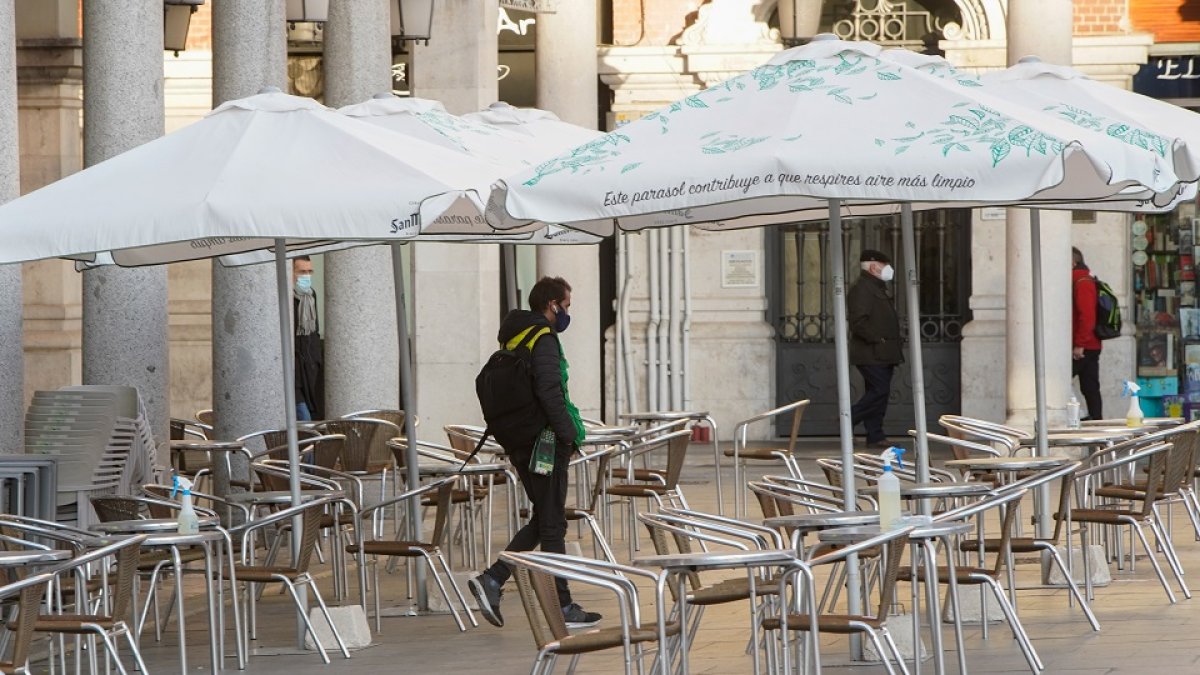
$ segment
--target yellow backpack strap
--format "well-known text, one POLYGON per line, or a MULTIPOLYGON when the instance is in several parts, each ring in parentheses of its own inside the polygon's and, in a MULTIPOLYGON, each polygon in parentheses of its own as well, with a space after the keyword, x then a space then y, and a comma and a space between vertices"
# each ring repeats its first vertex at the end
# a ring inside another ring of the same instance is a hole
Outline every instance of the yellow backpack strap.
POLYGON ((511 351, 517 348, 524 340, 527 335, 535 328, 531 325, 530 327, 519 333, 504 344, 504 348, 511 351))
POLYGON ((551 332, 550 327, 543 327, 534 334, 527 342, 525 346, 531 351, 539 338, 551 332))
POLYGON ((521 332, 505 343, 504 348, 508 350, 514 350, 523 343, 525 347, 531 351, 539 338, 551 332, 550 327, 544 327, 533 333, 535 326, 531 326, 521 332), (526 337, 530 335, 531 331, 533 334, 526 342, 526 337))

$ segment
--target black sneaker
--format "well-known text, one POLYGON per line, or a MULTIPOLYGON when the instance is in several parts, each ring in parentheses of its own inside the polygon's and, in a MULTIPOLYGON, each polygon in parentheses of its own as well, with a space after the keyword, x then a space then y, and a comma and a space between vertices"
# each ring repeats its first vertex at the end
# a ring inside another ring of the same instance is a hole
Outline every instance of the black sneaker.
POLYGON ((572 603, 561 608, 567 628, 585 628, 594 626, 598 624, 602 617, 599 613, 586 611, 577 603, 572 603))
POLYGON ((469 580, 468 584, 471 592, 477 602, 480 612, 487 621, 497 627, 503 627, 504 621, 499 608, 500 602, 503 592, 499 583, 490 575, 483 573, 469 580))

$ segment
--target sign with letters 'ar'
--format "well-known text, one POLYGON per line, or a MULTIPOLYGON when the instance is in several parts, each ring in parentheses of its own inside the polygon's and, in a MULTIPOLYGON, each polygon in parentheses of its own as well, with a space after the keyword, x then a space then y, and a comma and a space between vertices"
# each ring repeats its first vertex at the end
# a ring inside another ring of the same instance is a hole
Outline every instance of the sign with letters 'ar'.
POLYGON ((1152 56, 1147 64, 1143 65, 1133 78, 1133 88, 1136 93, 1161 99, 1200 98, 1200 55, 1186 55, 1182 56, 1152 56))

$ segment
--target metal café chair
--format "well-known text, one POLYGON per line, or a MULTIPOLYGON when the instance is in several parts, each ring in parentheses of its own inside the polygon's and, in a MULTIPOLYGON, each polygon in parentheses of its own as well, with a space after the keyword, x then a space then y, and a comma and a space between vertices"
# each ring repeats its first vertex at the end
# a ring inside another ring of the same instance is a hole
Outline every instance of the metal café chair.
POLYGON ((843 546, 808 560, 793 561, 780 577, 777 593, 780 599, 791 599, 790 603, 781 603, 779 614, 762 617, 761 627, 768 632, 780 631, 780 653, 773 660, 781 665, 781 672, 790 674, 792 658, 796 658, 789 636, 793 632, 804 632, 806 639, 803 660, 812 662, 817 672, 821 672, 819 638, 821 632, 844 634, 867 634, 888 672, 894 674, 893 660, 902 673, 908 672, 903 659, 886 625, 888 609, 892 605, 895 586, 901 568, 900 564, 911 527, 887 531, 853 544, 843 546), (843 562, 852 554, 860 554, 867 550, 883 550, 879 573, 879 600, 875 613, 851 614, 819 613, 816 604, 812 568, 843 562))
POLYGON ((799 429, 803 414, 810 401, 805 399, 781 406, 738 422, 735 428, 733 442, 724 452, 726 457, 732 457, 734 465, 735 502, 735 516, 745 518, 747 509, 747 496, 745 486, 745 472, 749 461, 781 462, 790 475, 800 477, 801 473, 795 453, 799 429), (776 418, 791 412, 791 425, 787 448, 781 448, 773 444, 751 445, 748 441, 748 431, 750 427, 761 422, 774 424, 776 418))
MULTIPOLYGON (((629 552, 631 558, 638 547, 636 525, 636 508, 633 502, 635 498, 644 498, 653 503, 660 509, 667 504, 683 508, 689 508, 686 499, 679 487, 679 481, 691 440, 691 429, 684 429, 642 441, 626 450, 628 454, 647 453, 659 447, 667 447, 667 459, 662 483, 654 482, 611 482, 597 483, 604 500, 611 496, 628 499, 629 529, 629 552)), ((612 455, 600 459, 599 471, 603 472, 612 455)))
MULTIPOLYGON (((100 578, 99 587, 106 599, 95 611, 88 611, 77 603, 78 613, 42 614, 34 617, 32 631, 39 634, 87 636, 98 638, 103 644, 107 657, 114 661, 120 673, 126 673, 116 641, 120 637, 125 637, 139 671, 146 672, 146 667, 135 639, 125 619, 132 611, 131 602, 134 580, 137 575, 141 544, 147 537, 140 535, 125 538, 80 555, 50 571, 56 576, 68 573, 87 579, 92 565, 97 566, 100 578), (115 576, 110 585, 108 558, 113 558, 116 569, 115 576)), ((18 633, 30 629, 21 622, 9 627, 18 633)))
MULTIPOLYGON (((1155 548, 1150 546, 1142 526, 1148 526, 1154 534, 1164 556, 1171 565, 1176 581, 1186 598, 1190 598, 1190 592, 1183 579, 1182 570, 1175 562, 1175 550, 1153 506, 1167 484, 1168 453, 1174 448, 1170 442, 1155 443, 1124 456, 1097 463, 1076 473, 1076 492, 1078 505, 1059 517, 1066 519, 1069 528, 1072 522, 1109 526, 1129 526, 1131 534, 1136 534, 1169 601, 1174 604, 1176 599, 1155 556, 1155 548), (1146 490, 1137 501, 1141 502, 1141 508, 1120 508, 1119 504, 1102 504, 1091 501, 1090 481, 1134 466, 1140 462, 1146 462, 1146 490)), ((1092 597, 1089 556, 1084 555, 1084 562, 1088 598, 1092 597)), ((1088 529, 1080 528, 1082 550, 1089 550, 1088 529)))
MULTIPOLYGON (((406 492, 364 509, 358 516, 370 515, 373 519, 381 519, 383 510, 393 505, 414 498, 430 495, 434 508, 434 525, 425 542, 399 538, 394 540, 364 538, 361 522, 357 527, 358 541, 346 547, 346 551, 359 557, 360 590, 366 593, 365 570, 369 563, 373 572, 373 583, 376 632, 381 630, 381 608, 378 566, 376 559, 380 556, 424 559, 460 631, 465 631, 466 627, 447 589, 447 581, 453 589, 459 605, 473 627, 478 624, 442 552, 449 514, 451 494, 456 478, 446 477, 406 492), (370 563, 365 559, 368 554, 372 557, 370 563)), ((377 532, 378 528, 372 527, 371 532, 377 532)))
MULTIPOLYGON (((1012 567, 1011 546, 1013 528, 1018 512, 1017 505, 1029 490, 1016 488, 1004 491, 997 491, 993 495, 976 502, 938 515, 933 518, 934 524, 970 521, 974 518, 980 531, 983 527, 982 515, 995 508, 1000 511, 1000 538, 995 548, 997 552, 993 565, 985 566, 985 549, 976 548, 978 557, 976 566, 958 565, 953 569, 957 586, 976 586, 981 588, 981 606, 984 610, 981 626, 983 637, 987 640, 989 631, 986 610, 987 606, 983 592, 985 588, 991 591, 997 601, 1022 652, 1032 672, 1037 673, 1044 670, 1044 666, 1020 620, 1015 608, 1000 583, 1002 575, 1007 576, 1011 583, 1012 575, 1005 572, 1012 567)), ((928 570, 921 566, 914 573, 912 569, 902 569, 899 573, 900 581, 927 583, 928 570)), ((939 579, 947 578, 951 570, 947 567, 938 567, 936 572, 939 579)))
POLYGON ((668 621, 662 604, 654 604, 654 621, 643 618, 638 586, 630 578, 641 576, 658 584, 659 575, 642 569, 608 562, 551 553, 528 553, 504 552, 500 558, 514 567, 518 590, 538 650, 530 675, 539 675, 552 672, 559 656, 570 656, 569 670, 573 672, 581 655, 620 648, 624 658, 624 673, 632 675, 635 663, 639 673, 644 672, 645 647, 657 643, 656 667, 662 661, 668 640, 679 635, 681 627, 677 621, 668 621), (557 576, 578 584, 596 587, 612 592, 617 598, 619 625, 572 633, 565 626, 554 580, 557 576))
MULTIPOLYGON (((250 590, 249 597, 253 598, 253 585, 280 584, 289 593, 323 662, 328 664, 330 660, 307 614, 304 602, 297 591, 305 586, 313 595, 344 657, 349 659, 350 655, 315 581, 308 571, 319 533, 321 518, 332 499, 315 499, 279 511, 267 516, 231 529, 230 534, 240 543, 241 561, 235 568, 236 581, 247 585, 250 590), (293 565, 259 565, 254 562, 255 547, 249 540, 260 531, 267 527, 277 528, 299 516, 302 523, 298 550, 293 565)), ((245 624, 252 632, 255 619, 252 602, 245 602, 249 615, 245 624)))
POLYGON ((28 576, 16 582, 0 586, 0 602, 10 610, 6 625, 11 626, 7 641, 9 646, 5 651, 10 654, 6 660, 0 652, 0 673, 7 675, 28 675, 32 672, 29 667, 29 661, 34 634, 34 627, 41 610, 48 588, 55 579, 54 573, 42 573, 28 576))

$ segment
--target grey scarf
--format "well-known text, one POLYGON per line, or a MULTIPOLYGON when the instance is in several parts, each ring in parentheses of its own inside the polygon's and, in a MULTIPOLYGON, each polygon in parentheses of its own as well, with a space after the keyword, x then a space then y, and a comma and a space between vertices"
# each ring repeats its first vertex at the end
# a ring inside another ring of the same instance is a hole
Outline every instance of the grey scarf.
POLYGON ((293 292, 298 304, 296 318, 296 334, 302 336, 313 335, 317 330, 317 316, 315 292, 312 288, 301 290, 294 287, 293 292))

